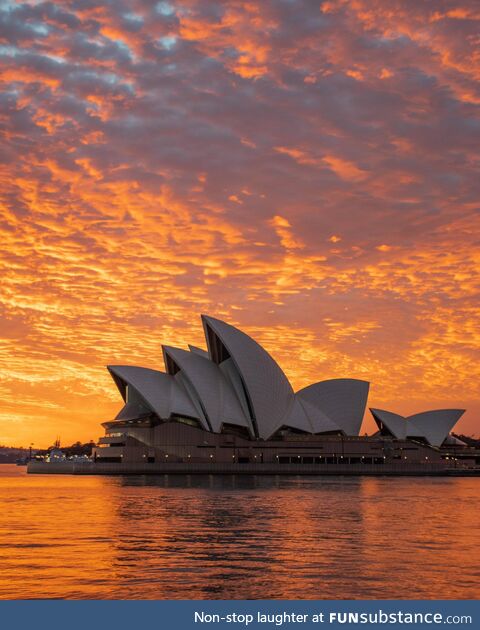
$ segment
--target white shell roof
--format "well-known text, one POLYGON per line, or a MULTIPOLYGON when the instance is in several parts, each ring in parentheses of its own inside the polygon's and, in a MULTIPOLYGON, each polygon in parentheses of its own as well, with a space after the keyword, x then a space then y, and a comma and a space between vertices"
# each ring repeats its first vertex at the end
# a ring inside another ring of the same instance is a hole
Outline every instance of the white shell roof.
POLYGON ((207 358, 198 353, 168 346, 162 346, 165 355, 170 356, 191 384, 206 415, 211 427, 214 432, 220 432, 224 422, 239 426, 247 427, 251 431, 252 427, 242 410, 241 405, 218 365, 207 358))
MULTIPOLYGON (((141 415, 152 409, 160 418, 167 419, 173 414, 196 418, 206 430, 221 431, 224 423, 245 427, 260 438, 269 439, 280 427, 285 426, 312 433, 342 431, 347 435, 359 435, 368 394, 369 382, 353 379, 333 379, 313 384, 295 394, 286 376, 272 357, 254 340, 233 326, 215 318, 201 315, 209 351, 190 345, 190 351, 164 346, 164 353, 174 362, 167 367, 172 374, 135 366, 107 366, 126 404, 117 417, 121 419, 141 415)), ((431 445, 440 446, 465 410, 448 409, 423 412, 406 418, 385 410, 371 409, 377 423, 382 422, 396 438, 402 439, 409 437, 424 437, 431 445)))
MULTIPOLYGON (((257 426, 259 438, 267 439, 279 428, 285 424, 285 419, 291 407, 294 397, 293 390, 286 376, 271 356, 253 339, 238 329, 220 320, 202 314, 205 332, 209 326, 228 351, 241 377, 247 391, 257 426)), ((212 356, 211 348, 209 347, 210 355, 212 356)))
POLYGON ((368 397, 369 383, 365 381, 354 379, 332 379, 313 384, 297 392, 296 396, 305 401, 320 411, 347 435, 353 436, 359 434, 368 397))
POLYGON ((407 420, 407 435, 410 435, 409 426, 414 425, 421 435, 426 438, 429 443, 434 446, 440 446, 448 435, 456 423, 465 411, 461 409, 443 409, 428 411, 409 416, 407 420))
POLYGON ((123 408, 120 411, 115 418, 115 420, 123 420, 125 421, 135 419, 147 415, 151 413, 151 409, 150 409, 139 403, 133 402, 127 402, 123 408))
POLYGON ((463 414, 465 410, 457 409, 452 409, 432 410, 416 414, 406 417, 383 410, 371 409, 372 414, 376 421, 380 420, 397 439, 404 439, 407 437, 423 437, 433 446, 441 446, 458 420, 463 414))
POLYGON ((148 406, 162 419, 168 419, 172 413, 195 418, 199 417, 193 404, 186 393, 178 384, 172 376, 160 371, 134 366, 107 366, 118 385, 117 378, 135 389, 148 406))
POLYGON ((284 427, 285 426, 301 430, 310 433, 314 433, 310 418, 299 399, 295 396, 289 413, 284 423, 284 427))
POLYGON ((311 422, 313 433, 318 434, 332 432, 338 432, 342 431, 341 427, 323 413, 321 409, 320 409, 312 403, 300 397, 296 397, 300 402, 311 422))
POLYGON ((208 351, 193 345, 189 344, 188 346, 190 351, 204 357, 205 358, 210 359, 208 351))
POLYGON ((177 384, 181 390, 187 393, 189 399, 192 403, 195 408, 196 413, 195 418, 199 420, 200 423, 205 430, 210 431, 211 429, 209 425, 197 394, 189 381, 181 370, 173 376, 173 377, 177 384))
POLYGON ((466 446, 467 444, 463 441, 457 438, 452 435, 448 435, 446 439, 445 438, 445 443, 446 445, 459 446, 466 446))
POLYGON ((407 430, 406 422, 404 417, 395 413, 384 410, 371 408, 370 410, 376 421, 381 421, 392 434, 392 435, 398 439, 406 439, 406 428, 407 430))
MULTIPOLYGON (((230 386, 233 390, 240 403, 244 416, 250 419, 248 404, 244 387, 243 387, 240 375, 232 359, 230 358, 225 360, 219 364, 219 368, 230 386)), ((253 435, 254 434, 253 427, 252 428, 253 435)))

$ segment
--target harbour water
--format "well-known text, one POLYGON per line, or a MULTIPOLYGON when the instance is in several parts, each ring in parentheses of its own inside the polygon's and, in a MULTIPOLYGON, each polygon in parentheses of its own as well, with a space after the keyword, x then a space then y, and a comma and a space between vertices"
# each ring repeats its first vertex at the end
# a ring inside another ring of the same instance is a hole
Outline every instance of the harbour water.
POLYGON ((0 599, 35 598, 114 599, 480 599, 480 478, 203 476, 101 477, 57 475, 27 475, 24 467, 0 465, 0 599))

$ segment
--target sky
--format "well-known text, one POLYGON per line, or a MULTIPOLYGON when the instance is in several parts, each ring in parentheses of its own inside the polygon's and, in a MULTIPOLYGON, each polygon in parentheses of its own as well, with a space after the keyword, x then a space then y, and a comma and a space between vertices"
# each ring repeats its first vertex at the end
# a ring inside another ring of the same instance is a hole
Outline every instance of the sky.
MULTIPOLYGON (((323 379, 349 376, 371 381, 369 405, 406 415, 434 408, 467 408, 456 430, 480 436, 479 293, 480 8, 477 1, 357 0, 237 0, 16 2, 0 0, 0 196, 0 444, 47 446, 59 435, 63 443, 98 438, 103 432, 100 423, 112 419, 123 405, 106 364, 134 364, 163 370, 161 344, 205 346, 200 318, 202 312, 226 320, 250 334, 272 354, 297 389, 323 379)), ((363 431, 374 432, 374 423, 366 414, 363 431)))

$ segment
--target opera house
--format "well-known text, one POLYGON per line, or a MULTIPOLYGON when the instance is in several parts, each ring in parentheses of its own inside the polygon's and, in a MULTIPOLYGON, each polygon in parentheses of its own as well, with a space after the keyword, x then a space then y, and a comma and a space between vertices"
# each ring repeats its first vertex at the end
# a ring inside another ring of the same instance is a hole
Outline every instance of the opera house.
POLYGON ((379 429, 373 436, 359 435, 369 394, 369 382, 346 378, 320 381, 295 392, 281 368, 259 344, 239 329, 218 319, 203 315, 202 319, 207 349, 189 346, 189 350, 163 345, 164 371, 126 365, 110 365, 108 369, 125 404, 115 418, 103 424, 105 431, 88 462, 30 462, 28 472, 59 472, 85 474, 212 473, 323 474, 453 474, 480 471, 480 453, 449 434, 465 410, 449 409, 422 412, 406 418, 393 412, 370 409, 379 429))
POLYGON ((387 473, 433 474, 455 467, 471 467, 478 463, 466 445, 450 436, 450 432, 463 413, 461 409, 428 411, 405 418, 389 411, 371 409, 379 431, 372 436, 359 436, 368 397, 369 382, 346 378, 320 381, 295 392, 281 368, 259 344, 239 329, 218 319, 203 315, 202 319, 207 349, 190 346, 188 350, 163 345, 164 371, 125 365, 112 365, 108 368, 125 404, 113 421, 104 422, 105 433, 94 450, 91 464, 96 472, 256 472, 387 473))

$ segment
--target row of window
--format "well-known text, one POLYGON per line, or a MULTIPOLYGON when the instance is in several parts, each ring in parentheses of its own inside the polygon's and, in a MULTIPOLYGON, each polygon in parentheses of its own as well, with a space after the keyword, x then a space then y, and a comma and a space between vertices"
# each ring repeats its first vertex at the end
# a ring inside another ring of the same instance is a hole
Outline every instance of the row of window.
POLYGON ((358 457, 338 457, 318 456, 314 457, 304 456, 279 456, 278 461, 281 464, 385 464, 385 457, 370 457, 366 456, 358 457))

